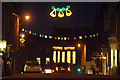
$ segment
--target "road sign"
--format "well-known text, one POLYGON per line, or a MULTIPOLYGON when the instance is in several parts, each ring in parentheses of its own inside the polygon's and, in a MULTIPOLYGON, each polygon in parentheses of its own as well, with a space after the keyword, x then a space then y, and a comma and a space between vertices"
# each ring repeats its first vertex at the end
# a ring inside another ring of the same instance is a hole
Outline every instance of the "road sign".
POLYGON ((25 42, 25 39, 24 38, 20 38, 20 42, 23 43, 25 42))

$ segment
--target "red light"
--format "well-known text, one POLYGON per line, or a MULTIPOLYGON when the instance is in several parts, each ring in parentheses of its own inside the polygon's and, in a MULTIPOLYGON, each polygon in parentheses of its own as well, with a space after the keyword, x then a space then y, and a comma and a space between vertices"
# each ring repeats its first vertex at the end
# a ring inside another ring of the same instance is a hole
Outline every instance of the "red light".
POLYGON ((74 37, 74 41, 75 40, 78 38, 74 37))
POLYGON ((70 40, 70 37, 67 37, 68 40, 70 40))
POLYGON ((56 67, 56 71, 58 71, 58 67, 56 67))
POLYGON ((90 35, 90 38, 92 38, 92 35, 90 35))
POLYGON ((70 68, 71 67, 68 67, 68 71, 71 71, 70 68))
POLYGON ((54 39, 57 39, 57 37, 54 37, 54 39))

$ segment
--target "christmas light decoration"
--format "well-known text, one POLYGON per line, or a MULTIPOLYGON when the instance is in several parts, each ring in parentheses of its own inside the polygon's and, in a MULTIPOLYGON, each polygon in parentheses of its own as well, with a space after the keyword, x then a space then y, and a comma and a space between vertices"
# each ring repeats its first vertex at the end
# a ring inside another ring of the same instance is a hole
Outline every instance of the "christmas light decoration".
MULTIPOLYGON (((38 35, 39 37, 52 39, 59 40, 78 40, 76 39, 82 40, 84 38, 94 38, 98 36, 98 33, 94 34, 86 35, 75 37, 65 37, 61 36, 63 37, 53 36, 51 35, 50 37, 50 35, 38 34, 29 30, 22 29, 22 31, 30 34, 36 36, 38 35)), ((24 37, 25 36, 22 32, 20 35, 20 37, 24 37)))
POLYGON ((82 39, 82 36, 79 36, 79 39, 82 39))
POLYGON ((86 34, 84 37, 85 38, 87 38, 86 34))
POLYGON ((22 31, 24 31, 24 28, 22 28, 22 31))
POLYGON ((74 37, 74 41, 75 40, 78 38, 74 37))
POLYGON ((22 33, 21 32, 20 37, 24 38, 22 37, 24 37, 26 36, 22 33))
POLYGON ((41 36, 44 37, 44 35, 41 36))
POLYGON ((93 37, 95 37, 95 34, 93 34, 93 37))
POLYGON ((23 31, 26 32, 27 32, 27 30, 23 31))
POLYGON ((40 37, 42 37, 41 33, 39 36, 40 37))
POLYGON ((60 37, 58 37, 58 40, 60 40, 60 37))
POLYGON ((64 18, 64 14, 61 8, 58 14, 58 17, 62 18, 63 16, 64 18))
POLYGON ((63 11, 65 11, 66 16, 71 16, 72 14, 72 12, 73 11, 69 10, 70 6, 66 6, 66 9, 65 7, 59 8, 60 7, 56 8, 53 6, 51 8, 53 11, 50 12, 50 16, 52 17, 56 17, 58 11, 58 17, 62 18, 63 17, 65 16, 63 11))
POLYGON ((90 35, 90 38, 92 38, 92 35, 90 35))
POLYGON ((51 39, 54 37, 50 36, 48 37, 51 39))
POLYGON ((29 35, 30 34, 33 32, 29 31, 29 35))
POLYGON ((47 38, 47 35, 45 35, 45 38, 47 38))

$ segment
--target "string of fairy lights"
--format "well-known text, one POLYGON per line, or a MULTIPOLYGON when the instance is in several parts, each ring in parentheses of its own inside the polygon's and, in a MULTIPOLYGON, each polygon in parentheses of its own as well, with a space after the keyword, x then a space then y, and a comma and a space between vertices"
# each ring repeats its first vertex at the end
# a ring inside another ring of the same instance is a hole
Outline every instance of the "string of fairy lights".
MULTIPOLYGON (((38 37, 48 39, 61 40, 80 40, 88 38, 94 38, 99 36, 99 34, 97 33, 92 34, 88 35, 81 35, 76 37, 72 37, 64 36, 62 37, 50 35, 40 34, 30 31, 32 30, 27 30, 23 28, 22 27, 22 32, 23 32, 36 36, 40 36, 38 37)), ((22 33, 19 35, 22 36, 24 34, 22 33)))

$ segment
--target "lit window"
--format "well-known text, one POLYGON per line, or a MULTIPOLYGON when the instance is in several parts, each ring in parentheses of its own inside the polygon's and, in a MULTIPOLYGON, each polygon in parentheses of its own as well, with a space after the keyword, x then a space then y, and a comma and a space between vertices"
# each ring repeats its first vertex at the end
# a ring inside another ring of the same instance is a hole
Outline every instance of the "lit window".
POLYGON ((71 51, 67 51, 67 63, 71 63, 71 51))
POLYGON ((62 61, 64 64, 65 60, 65 52, 62 52, 62 61))
POLYGON ((73 51, 72 54, 72 64, 76 64, 76 51, 73 51))
POLYGON ((57 62, 58 64, 60 61, 60 51, 58 51, 57 62))

